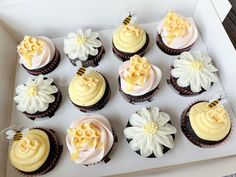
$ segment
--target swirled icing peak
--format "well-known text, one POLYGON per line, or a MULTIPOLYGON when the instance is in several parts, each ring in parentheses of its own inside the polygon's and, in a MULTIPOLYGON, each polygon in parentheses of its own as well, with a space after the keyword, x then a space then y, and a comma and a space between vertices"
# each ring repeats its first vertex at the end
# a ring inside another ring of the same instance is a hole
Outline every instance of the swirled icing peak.
POLYGON ((134 55, 134 56, 130 58, 130 60, 125 62, 120 66, 119 71, 121 85, 122 91, 123 91, 127 94, 133 95, 135 96, 142 95, 156 88, 160 82, 162 75, 162 74, 159 68, 155 66, 150 64, 147 58, 139 56, 140 55, 134 55))
POLYGON ((144 45, 146 42, 146 33, 144 30, 144 29, 137 25, 133 24, 129 24, 127 25, 122 25, 116 29, 113 35, 113 43, 116 48, 121 51, 129 53, 134 53, 141 49, 144 45))
POLYGON ((17 47, 19 53, 26 61, 27 65, 31 67, 32 65, 32 60, 33 56, 42 54, 44 46, 44 42, 42 40, 26 35, 24 38, 24 39, 17 47))
POLYGON ((168 44, 171 44, 174 38, 185 36, 188 32, 188 29, 190 26, 189 22, 185 20, 174 12, 175 11, 169 11, 167 15, 164 20, 164 26, 165 28, 168 32, 167 38, 168 40, 168 44))
POLYGON ((140 155, 147 157, 153 154, 157 157, 162 157, 163 155, 163 148, 166 147, 170 148, 170 149, 174 147, 174 140, 172 136, 172 134, 176 134, 176 128, 172 125, 169 123, 170 119, 169 115, 163 112, 159 111, 159 107, 151 107, 149 108, 142 108, 135 113, 130 116, 129 122, 131 126, 124 129, 124 133, 127 139, 131 140, 129 144, 132 150, 136 151, 140 151, 140 155))
POLYGON ((34 78, 28 78, 26 84, 22 84, 16 87, 16 95, 14 99, 17 104, 17 109, 22 112, 26 112, 30 114, 33 114, 37 112, 37 111, 42 112, 48 109, 50 103, 54 102, 55 101, 55 97, 53 94, 57 92, 58 92, 58 88, 54 85, 52 84, 54 79, 50 78, 44 78, 44 75, 40 75, 34 78))
POLYGON ((103 96, 105 92, 106 87, 106 83, 104 77, 99 73, 95 71, 89 71, 91 72, 87 72, 81 75, 77 74, 76 75, 72 80, 70 83, 69 88, 69 94, 70 98, 72 101, 74 103, 81 106, 89 106, 94 104, 98 102, 103 96))
POLYGON ((73 121, 70 127, 67 131, 68 133, 66 139, 67 146, 71 155, 71 159, 76 163, 81 164, 89 164, 96 163, 102 160, 107 154, 110 150, 113 144, 114 140, 110 123, 109 122, 104 116, 94 114, 96 115, 87 115, 81 116, 79 120, 73 121))
POLYGON ((25 66, 28 69, 32 70, 41 68, 49 63, 53 58, 56 50, 54 45, 52 41, 46 37, 37 37, 25 36, 22 42, 17 46, 17 50, 20 57, 20 58, 19 62, 25 66))
POLYGON ((217 141, 221 140, 225 137, 226 137, 230 130, 231 126, 231 121, 228 113, 222 104, 212 108, 209 108, 209 102, 199 102, 192 106, 189 112, 189 118, 192 128, 196 134, 196 135, 202 139, 210 141, 217 141))
POLYGON ((23 136, 20 140, 14 141, 10 149, 10 160, 13 166, 16 168, 21 171, 28 172, 36 171, 38 169, 43 165, 47 158, 50 150, 50 145, 49 140, 47 135, 44 131, 37 129, 30 129, 32 130, 27 130, 23 135, 23 136))
POLYGON ((100 40, 98 39, 99 35, 97 32, 92 32, 92 30, 90 29, 86 29, 83 33, 82 29, 78 29, 76 33, 69 33, 67 38, 64 41, 64 50, 65 54, 67 54, 70 59, 79 59, 82 61, 86 61, 89 57, 89 55, 94 56, 96 56, 98 53, 98 48, 102 46, 102 44, 100 40))

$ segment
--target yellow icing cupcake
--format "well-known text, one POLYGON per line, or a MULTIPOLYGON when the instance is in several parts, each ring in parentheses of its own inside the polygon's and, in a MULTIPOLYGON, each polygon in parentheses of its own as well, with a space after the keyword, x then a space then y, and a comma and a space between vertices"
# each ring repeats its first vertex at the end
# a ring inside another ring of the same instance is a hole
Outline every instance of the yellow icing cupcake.
POLYGON ((123 22, 123 24, 118 27, 114 32, 112 41, 113 45, 113 50, 114 54, 120 58, 123 61, 129 60, 130 57, 136 54, 141 56, 145 55, 144 54, 147 50, 149 43, 149 37, 148 35, 143 28, 136 24, 131 23, 131 21, 132 15, 129 15, 123 22))
POLYGON ((59 142, 53 130, 40 129, 36 128, 34 129, 25 129, 20 131, 16 131, 12 129, 8 130, 16 133, 12 135, 13 142, 9 150, 9 154, 10 162, 19 172, 25 175, 41 175, 46 173, 52 170, 56 164, 60 157, 62 151, 62 147, 59 142))
POLYGON ((109 98, 110 94, 110 89, 108 83, 103 75, 95 71, 86 72, 84 68, 81 68, 77 73, 70 83, 69 88, 69 96, 71 100, 76 106, 80 107, 81 111, 90 111, 100 109, 105 105, 109 98))
POLYGON ((231 122, 230 117, 227 111, 224 107, 223 105, 219 104, 220 100, 217 100, 210 103, 206 101, 197 102, 183 112, 181 122, 181 127, 182 131, 187 138, 191 142, 195 145, 199 146, 200 147, 207 147, 211 146, 216 145, 224 141, 230 133, 231 127, 231 122))

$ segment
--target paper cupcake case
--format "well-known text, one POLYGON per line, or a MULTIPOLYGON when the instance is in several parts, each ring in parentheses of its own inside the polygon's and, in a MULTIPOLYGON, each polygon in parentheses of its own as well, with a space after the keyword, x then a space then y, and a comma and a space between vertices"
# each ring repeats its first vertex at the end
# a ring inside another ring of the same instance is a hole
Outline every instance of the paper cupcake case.
POLYGON ((49 155, 47 159, 41 167, 35 171, 31 172, 23 172, 15 168, 14 168, 16 172, 22 176, 30 177, 35 176, 40 176, 45 174, 49 172, 54 169, 57 163, 60 159, 61 155, 63 151, 63 146, 59 141, 58 137, 54 131, 55 130, 42 128, 41 127, 37 127, 32 129, 39 129, 45 132, 48 136, 50 144, 50 150, 49 155))
POLYGON ((43 74, 43 75, 47 74, 51 72, 55 69, 56 69, 60 62, 60 57, 61 57, 58 49, 56 47, 55 49, 55 53, 53 58, 48 64, 43 67, 38 69, 32 70, 27 69, 24 65, 22 65, 23 67, 29 74, 34 75, 38 75, 43 74))
POLYGON ((222 145, 229 141, 230 138, 232 134, 233 126, 234 128, 232 118, 230 118, 231 122, 231 128, 229 132, 226 136, 226 137, 219 141, 215 142, 211 142, 207 140, 199 140, 199 139, 192 129, 193 128, 189 128, 190 125, 188 113, 191 107, 196 104, 202 102, 206 101, 206 99, 204 99, 196 101, 191 104, 183 111, 181 115, 180 124, 182 132, 187 139, 193 144, 201 148, 211 148, 218 147, 216 146, 222 145), (190 129, 192 130, 189 130, 190 129))

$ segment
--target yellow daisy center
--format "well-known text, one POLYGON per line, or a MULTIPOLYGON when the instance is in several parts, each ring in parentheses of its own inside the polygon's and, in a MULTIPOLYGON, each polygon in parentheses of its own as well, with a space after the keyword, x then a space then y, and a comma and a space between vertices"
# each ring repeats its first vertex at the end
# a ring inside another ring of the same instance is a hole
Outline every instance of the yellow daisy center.
POLYGON ((158 124, 152 121, 148 122, 144 125, 144 132, 149 135, 153 135, 157 132, 158 128, 158 124))

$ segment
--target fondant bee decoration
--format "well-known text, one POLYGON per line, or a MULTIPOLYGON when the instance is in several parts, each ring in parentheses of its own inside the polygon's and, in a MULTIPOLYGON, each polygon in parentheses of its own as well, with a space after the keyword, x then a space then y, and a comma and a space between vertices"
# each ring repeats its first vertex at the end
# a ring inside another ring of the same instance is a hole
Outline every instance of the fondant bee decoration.
POLYGON ((220 100, 220 99, 216 100, 215 100, 208 105, 209 108, 213 108, 217 106, 219 104, 220 100))
POLYGON ((77 73, 76 74, 80 76, 83 76, 81 75, 85 74, 86 70, 86 68, 82 67, 77 71, 77 73))
POLYGON ((213 95, 213 99, 211 99, 209 104, 208 107, 210 108, 214 108, 226 102, 227 102, 226 96, 224 91, 219 91, 213 95))
POLYGON ((6 131, 7 139, 9 140, 13 139, 15 141, 20 140, 23 136, 29 129, 27 128, 21 128, 20 130, 10 129, 6 131))
POLYGON ((132 15, 130 11, 129 14, 124 20, 123 23, 124 25, 128 25, 131 21, 131 20, 134 15, 133 13, 132 15))

